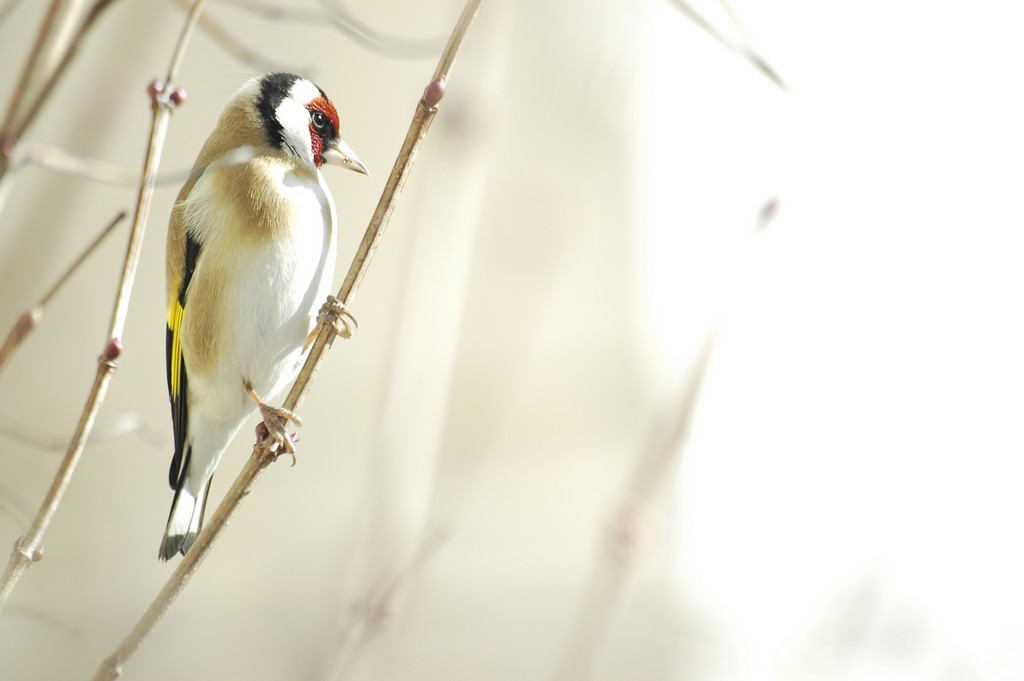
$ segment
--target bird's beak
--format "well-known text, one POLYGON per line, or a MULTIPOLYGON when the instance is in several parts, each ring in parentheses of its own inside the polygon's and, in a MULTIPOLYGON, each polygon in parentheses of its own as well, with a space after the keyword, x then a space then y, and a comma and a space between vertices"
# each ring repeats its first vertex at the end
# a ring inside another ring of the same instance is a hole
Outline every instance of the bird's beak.
POLYGON ((339 138, 336 142, 323 151, 323 156, 324 162, 328 164, 350 169, 368 176, 370 173, 355 153, 344 141, 339 138))

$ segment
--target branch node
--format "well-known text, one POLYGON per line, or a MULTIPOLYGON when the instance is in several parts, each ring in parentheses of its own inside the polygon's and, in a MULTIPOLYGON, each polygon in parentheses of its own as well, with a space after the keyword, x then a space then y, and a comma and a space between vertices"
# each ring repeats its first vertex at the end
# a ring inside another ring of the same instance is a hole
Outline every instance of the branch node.
POLYGON ((45 552, 44 547, 41 545, 30 551, 25 541, 25 537, 23 536, 17 539, 14 543, 14 551, 25 558, 28 561, 34 563, 43 559, 45 552))
POLYGON ((170 93, 169 97, 170 101, 175 107, 180 106, 187 100, 187 91, 183 88, 176 88, 170 93))
POLYGON ((343 301, 330 294, 318 314, 317 323, 332 328, 335 334, 345 339, 350 339, 358 328, 358 324, 354 317, 347 310, 343 301))
POLYGON ((103 364, 111 368, 116 368, 116 360, 119 358, 123 351, 123 345, 120 339, 115 337, 110 340, 99 360, 103 364))
POLYGON ((15 324, 16 333, 20 339, 36 328, 41 320, 43 309, 39 306, 35 306, 22 313, 15 324))
POLYGON ((101 666, 105 672, 101 678, 108 679, 116 679, 120 677, 123 671, 123 665, 120 655, 112 655, 104 660, 101 666))
POLYGON ((181 105, 187 100, 187 91, 183 88, 179 88, 170 83, 165 83, 158 79, 153 79, 147 87, 147 93, 154 107, 160 107, 172 110, 181 105))
POLYGON ((612 523, 608 538, 612 555, 621 561, 627 562, 636 557, 641 550, 649 546, 653 541, 656 531, 656 521, 653 510, 648 502, 641 500, 634 500, 621 510, 612 523))
POLYGON ((422 101, 424 105, 431 109, 436 108, 441 100, 444 96, 446 91, 446 77, 442 75, 430 82, 425 89, 423 94, 422 101))
POLYGON ((164 83, 158 79, 153 79, 147 87, 147 93, 150 99, 155 104, 159 98, 163 93, 165 88, 164 83))

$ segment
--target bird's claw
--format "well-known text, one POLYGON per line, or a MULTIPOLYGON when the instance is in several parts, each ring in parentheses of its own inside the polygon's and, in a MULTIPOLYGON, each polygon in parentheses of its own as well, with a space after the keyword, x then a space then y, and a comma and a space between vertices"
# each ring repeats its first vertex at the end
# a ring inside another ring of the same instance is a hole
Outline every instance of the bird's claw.
POLYGON ((320 310, 317 319, 318 323, 331 325, 335 334, 345 339, 351 338, 358 326, 357 321, 346 308, 344 303, 337 296, 330 295, 320 310))
POLYGON ((294 466, 295 450, 293 436, 288 434, 287 425, 290 420, 297 426, 301 426, 301 419, 288 409, 274 407, 261 403, 259 407, 263 422, 276 447, 276 451, 292 455, 294 466))
POLYGON ((289 420, 301 428, 302 422, 298 415, 290 410, 283 407, 273 407, 263 402, 248 384, 245 388, 258 406, 265 430, 263 437, 269 437, 272 442, 272 450, 279 456, 286 453, 292 457, 292 466, 296 464, 295 448, 294 443, 299 440, 294 433, 288 434, 287 427, 289 420))

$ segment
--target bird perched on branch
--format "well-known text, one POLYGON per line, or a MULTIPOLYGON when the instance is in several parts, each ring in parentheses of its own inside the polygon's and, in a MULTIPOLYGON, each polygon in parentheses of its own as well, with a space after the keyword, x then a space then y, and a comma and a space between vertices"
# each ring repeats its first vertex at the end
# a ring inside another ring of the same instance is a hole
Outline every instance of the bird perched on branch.
POLYGON ((168 382, 174 431, 174 453, 168 477, 175 495, 159 554, 163 561, 189 550, 200 530, 211 479, 221 455, 245 421, 258 410, 279 447, 294 451, 285 427, 297 418, 286 410, 269 406, 262 400, 278 393, 295 378, 318 309, 328 295, 334 272, 337 228, 334 202, 319 169, 326 163, 368 174, 364 165, 340 137, 337 109, 316 84, 292 74, 274 73, 249 80, 230 101, 199 154, 191 175, 178 195, 169 223, 166 262, 168 319, 166 349, 168 382))

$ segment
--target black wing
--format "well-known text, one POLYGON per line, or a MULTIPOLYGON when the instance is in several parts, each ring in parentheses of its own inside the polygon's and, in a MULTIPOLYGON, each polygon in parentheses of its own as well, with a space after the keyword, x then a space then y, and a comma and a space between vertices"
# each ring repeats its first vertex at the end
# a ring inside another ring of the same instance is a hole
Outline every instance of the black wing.
POLYGON ((200 245, 190 232, 186 237, 186 249, 184 267, 176 302, 169 311, 167 324, 166 347, 168 390, 171 404, 174 438, 174 452, 169 472, 169 482, 172 489, 178 490, 187 472, 187 457, 185 452, 188 429, 188 385, 187 372, 181 350, 181 333, 186 304, 187 292, 200 252, 200 245))

